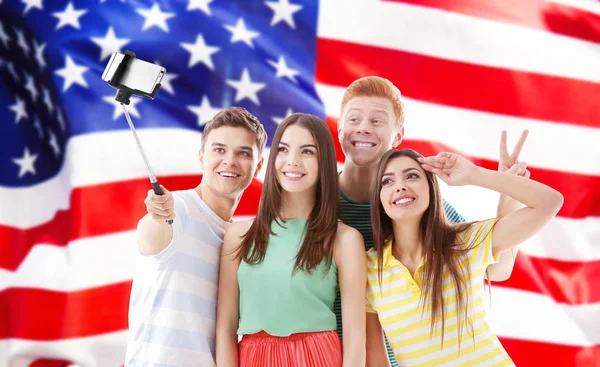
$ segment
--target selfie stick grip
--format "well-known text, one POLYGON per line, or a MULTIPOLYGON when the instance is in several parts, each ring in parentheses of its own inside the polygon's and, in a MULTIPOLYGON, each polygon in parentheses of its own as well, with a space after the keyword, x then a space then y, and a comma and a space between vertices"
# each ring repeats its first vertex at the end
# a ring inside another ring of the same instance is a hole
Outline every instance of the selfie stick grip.
POLYGON ((153 182, 151 183, 154 193, 157 195, 162 196, 164 193, 159 183, 157 182, 153 182))
MULTIPOLYGON (((161 196, 164 194, 164 193, 158 181, 153 181, 155 182, 151 182, 152 187, 155 194, 161 196)), ((172 224, 173 223, 173 219, 170 219, 166 221, 168 224, 172 224)))

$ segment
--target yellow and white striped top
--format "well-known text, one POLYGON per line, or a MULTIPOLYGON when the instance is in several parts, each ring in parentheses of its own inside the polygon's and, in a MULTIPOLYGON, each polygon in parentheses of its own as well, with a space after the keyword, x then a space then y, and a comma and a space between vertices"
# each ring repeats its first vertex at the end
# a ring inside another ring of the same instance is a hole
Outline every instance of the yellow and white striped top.
POLYGON ((382 281, 380 285, 378 276, 377 253, 375 247, 368 251, 368 282, 366 306, 367 312, 376 313, 392 349, 400 366, 475 366, 480 367, 515 366, 496 336, 491 331, 486 320, 484 279, 485 269, 491 263, 497 262, 492 255, 492 229, 495 219, 475 223, 459 235, 461 242, 473 248, 465 253, 466 260, 461 263, 470 270, 467 291, 469 298, 467 317, 461 316, 462 328, 460 346, 458 340, 456 309, 456 288, 448 271, 444 272, 445 325, 442 349, 441 330, 441 317, 438 317, 435 329, 431 334, 431 303, 428 297, 423 300, 421 292, 424 286, 423 273, 423 261, 416 270, 413 278, 407 268, 392 255, 392 240, 387 240, 383 248, 382 281))

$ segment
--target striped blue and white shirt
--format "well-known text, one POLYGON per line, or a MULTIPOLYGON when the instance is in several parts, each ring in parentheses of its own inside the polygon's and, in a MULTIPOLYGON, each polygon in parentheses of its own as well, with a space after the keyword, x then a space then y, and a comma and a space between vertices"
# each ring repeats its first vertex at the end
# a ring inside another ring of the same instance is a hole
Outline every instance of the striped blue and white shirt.
POLYGON ((129 333, 125 365, 129 367, 148 366, 214 366, 216 309, 219 263, 219 259, 225 230, 229 223, 217 216, 202 200, 196 191, 190 190, 173 192, 176 217, 173 223, 173 237, 171 243, 159 254, 152 256, 138 255, 130 300, 129 317, 129 333))

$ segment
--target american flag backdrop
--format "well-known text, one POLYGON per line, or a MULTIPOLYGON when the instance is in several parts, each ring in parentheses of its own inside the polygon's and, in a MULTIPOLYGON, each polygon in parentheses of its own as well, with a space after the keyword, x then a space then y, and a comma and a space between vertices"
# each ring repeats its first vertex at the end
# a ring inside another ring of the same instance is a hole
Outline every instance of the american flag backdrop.
MULTIPOLYGON (((489 317, 492 327, 518 366, 600 366, 600 2, 594 0, 323 0, 185 0, 0 0, 0 366, 122 366, 125 352, 128 300, 134 266, 136 222, 145 214, 143 201, 150 184, 123 114, 114 101, 115 91, 100 79, 111 52, 132 50, 142 59, 167 67, 162 89, 155 101, 133 97, 129 110, 159 181, 170 190, 192 188, 201 180, 197 155, 203 125, 222 107, 242 105, 260 118, 272 139, 277 123, 293 112, 307 112, 326 118, 334 134, 343 89, 359 76, 380 75, 393 81, 403 93, 407 110, 404 146, 428 155, 444 150, 459 152, 485 167, 497 169, 499 132, 509 130, 509 150, 523 128, 531 132, 520 157, 527 162, 533 178, 562 191, 566 201, 558 217, 530 241, 522 245, 510 280, 493 285, 489 317)), ((443 188, 444 197, 469 221, 494 216, 498 195, 471 187, 443 188)), ((257 179, 245 193, 235 216, 254 215, 262 186, 257 179)), ((338 144, 338 161, 344 159, 338 144)))

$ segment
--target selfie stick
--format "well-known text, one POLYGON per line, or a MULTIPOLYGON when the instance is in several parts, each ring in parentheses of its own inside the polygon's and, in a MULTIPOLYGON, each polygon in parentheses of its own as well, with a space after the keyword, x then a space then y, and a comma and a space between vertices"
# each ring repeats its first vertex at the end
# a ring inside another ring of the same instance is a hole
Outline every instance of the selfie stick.
MULTIPOLYGON (((120 84, 121 78, 131 59, 136 57, 132 51, 125 51, 123 59, 117 68, 113 77, 109 84, 118 90, 117 94, 115 98, 121 105, 130 128, 132 132, 140 153, 146 166, 153 191, 157 195, 163 195, 164 193, 151 167, 136 131, 130 116, 126 107, 130 102, 130 98, 132 94, 141 95, 152 99, 156 96, 161 85, 158 83, 153 91, 150 95, 137 90, 130 89, 120 84)), ((169 225, 173 223, 173 218, 166 221, 169 225)))

